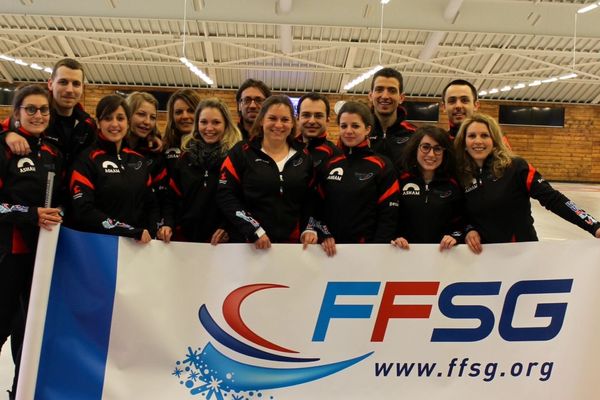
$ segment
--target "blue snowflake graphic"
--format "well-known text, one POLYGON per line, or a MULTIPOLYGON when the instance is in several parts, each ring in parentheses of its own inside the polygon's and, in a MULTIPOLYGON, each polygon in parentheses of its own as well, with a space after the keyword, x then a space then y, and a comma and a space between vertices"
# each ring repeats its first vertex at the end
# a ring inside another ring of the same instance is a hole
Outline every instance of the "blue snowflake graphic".
MULTIPOLYGON (((202 395, 207 400, 226 400, 227 396, 232 400, 248 400, 255 399, 255 395, 259 398, 263 397, 261 392, 243 392, 230 389, 228 383, 235 381, 234 377, 234 373, 226 372, 222 378, 219 373, 213 369, 203 360, 202 351, 200 347, 195 350, 191 347, 188 347, 187 352, 183 359, 177 362, 172 375, 180 379, 184 371, 178 367, 185 364, 185 371, 188 373, 186 381, 180 380, 180 384, 185 386, 189 391, 192 396, 202 395)), ((272 395, 269 399, 273 399, 272 395)))

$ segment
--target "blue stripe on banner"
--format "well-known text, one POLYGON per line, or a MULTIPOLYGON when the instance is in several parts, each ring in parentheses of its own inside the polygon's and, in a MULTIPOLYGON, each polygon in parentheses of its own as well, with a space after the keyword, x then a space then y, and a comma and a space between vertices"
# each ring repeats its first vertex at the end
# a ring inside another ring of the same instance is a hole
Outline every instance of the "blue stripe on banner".
POLYGON ((66 228, 61 228, 54 267, 43 339, 35 395, 36 400, 59 400, 70 399, 85 400, 101 400, 109 340, 117 272, 118 237, 77 232, 66 228))

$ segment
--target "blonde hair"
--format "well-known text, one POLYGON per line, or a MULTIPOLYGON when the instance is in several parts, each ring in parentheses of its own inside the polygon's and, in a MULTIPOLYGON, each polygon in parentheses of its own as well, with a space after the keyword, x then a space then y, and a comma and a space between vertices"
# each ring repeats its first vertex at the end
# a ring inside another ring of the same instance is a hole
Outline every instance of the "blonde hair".
MULTIPOLYGON (((128 105, 132 115, 141 107, 144 102, 151 103, 155 108, 157 114, 158 112, 159 103, 156 98, 149 93, 136 91, 131 93, 126 97, 126 101, 128 105)), ((160 134, 158 130, 158 124, 155 124, 153 129, 148 136, 151 137, 160 137, 160 134)), ((130 126, 130 130, 127 136, 131 136, 133 133, 130 126)))
POLYGON ((168 113, 167 118, 167 123, 164 135, 165 149, 167 149, 175 146, 179 146, 179 142, 182 138, 177 133, 174 120, 174 105, 177 100, 182 100, 193 109, 196 109, 201 100, 200 95, 195 91, 191 89, 180 89, 172 94, 168 101, 167 108, 168 113))
POLYGON ((505 169, 511 165, 514 154, 503 142, 503 135, 498 124, 493 118, 488 115, 480 113, 475 113, 470 117, 466 118, 462 123, 458 133, 454 141, 454 145, 456 156, 456 161, 459 179, 464 186, 470 185, 475 177, 475 172, 478 168, 478 166, 466 150, 466 132, 469 126, 476 122, 486 125, 493 142, 493 148, 491 154, 492 162, 491 169, 492 173, 496 178, 500 178, 503 174, 505 169))
POLYGON ((242 136, 239 130, 233 120, 228 107, 224 102, 217 98, 211 98, 203 100, 199 103, 195 111, 194 122, 194 129, 192 133, 184 136, 182 140, 181 150, 185 151, 189 151, 191 141, 199 141, 201 136, 198 127, 199 118, 202 111, 207 108, 213 108, 218 110, 221 114, 224 120, 224 134, 221 141, 223 154, 227 152, 238 142, 242 140, 242 136))

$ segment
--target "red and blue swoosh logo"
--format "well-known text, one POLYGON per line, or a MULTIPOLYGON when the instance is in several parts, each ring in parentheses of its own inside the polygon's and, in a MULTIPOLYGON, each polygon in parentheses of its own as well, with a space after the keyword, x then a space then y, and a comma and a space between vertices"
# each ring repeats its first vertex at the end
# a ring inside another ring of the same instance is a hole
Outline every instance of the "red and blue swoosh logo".
POLYGON ((173 375, 181 379, 180 383, 188 388, 192 395, 202 394, 209 399, 214 395, 217 400, 223 399, 225 394, 231 394, 232 399, 237 398, 235 393, 248 393, 303 384, 337 373, 369 357, 372 352, 353 358, 329 364, 309 366, 297 366, 309 363, 317 363, 321 358, 313 357, 300 357, 296 351, 269 341, 249 328, 243 320, 240 313, 241 305, 248 296, 267 289, 288 288, 287 286, 276 284, 254 284, 241 287, 230 293, 223 302, 223 316, 232 331, 247 342, 242 341, 228 332, 217 324, 204 303, 199 310, 199 319, 204 329, 219 344, 241 355, 271 362, 279 363, 286 368, 267 367, 240 362, 221 353, 209 341, 203 349, 195 351, 189 346, 185 359, 177 362, 173 375))

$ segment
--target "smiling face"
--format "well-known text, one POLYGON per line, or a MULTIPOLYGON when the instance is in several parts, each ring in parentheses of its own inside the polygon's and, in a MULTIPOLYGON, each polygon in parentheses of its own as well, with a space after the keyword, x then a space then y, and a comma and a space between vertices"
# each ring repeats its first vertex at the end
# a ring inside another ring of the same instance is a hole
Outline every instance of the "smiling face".
POLYGON ((471 88, 466 85, 452 85, 447 88, 444 100, 442 104, 442 109, 446 112, 451 126, 459 126, 465 118, 471 117, 475 111, 479 110, 479 101, 475 101, 471 88))
POLYGON ((314 138, 319 136, 325 132, 327 128, 328 118, 326 104, 321 100, 314 100, 307 98, 301 102, 298 120, 301 133, 304 138, 314 138))
POLYGON ((340 115, 339 122, 340 134, 340 138, 343 144, 347 147, 354 147, 363 142, 370 133, 371 127, 367 127, 359 114, 345 112, 340 115))
POLYGON ((83 92, 83 71, 69 68, 66 66, 60 66, 55 72, 52 78, 48 79, 48 88, 52 94, 54 106, 60 115, 68 116, 72 114, 73 109, 80 100, 83 92))
POLYGON ((486 124, 479 122, 473 122, 466 128, 465 139, 465 144, 466 150, 469 155, 479 167, 482 167, 485 160, 492 152, 494 148, 494 143, 488 127, 486 124))
POLYGON ((289 108, 283 104, 272 104, 266 112, 261 124, 263 129, 264 136, 264 140, 272 143, 281 142, 285 142, 287 138, 291 133, 293 126, 293 116, 289 108))
POLYGON ((417 161, 420 169, 424 176, 433 176, 433 172, 442 165, 444 154, 444 149, 438 142, 426 134, 421 140, 417 149, 417 161))
POLYGON ((99 120, 99 126, 101 133, 105 139, 116 144, 119 149, 123 139, 126 135, 128 130, 128 124, 126 112, 122 106, 119 106, 114 112, 105 116, 99 120))
POLYGON ((40 95, 29 95, 24 98, 19 109, 15 111, 15 117, 20 123, 22 128, 34 136, 38 137, 45 131, 48 126, 50 117, 49 112, 49 103, 47 97, 40 95), (33 115, 30 115, 31 111, 35 111, 33 115))
POLYGON ((198 126, 197 128, 202 138, 207 144, 211 144, 219 142, 223 139, 225 128, 225 120, 219 109, 211 107, 206 107, 200 112, 198 120, 198 126))
POLYGON ((390 77, 378 76, 373 83, 373 88, 369 94, 369 99, 371 102, 376 115, 383 116, 389 116, 395 112, 400 104, 404 101, 404 94, 401 93, 400 83, 396 78, 390 77))
POLYGON ((244 124, 248 126, 252 126, 255 121, 266 98, 259 88, 255 87, 249 87, 242 91, 240 98, 240 101, 238 105, 239 111, 241 115, 241 119, 244 124))
POLYGON ((143 101, 137 110, 134 110, 131 119, 131 131, 137 136, 141 138, 145 138, 156 128, 157 114, 156 108, 153 103, 143 101))
POLYGON ((194 123, 194 108, 182 99, 176 99, 173 105, 173 119, 176 130, 180 135, 184 135, 189 134, 193 131, 194 123))

